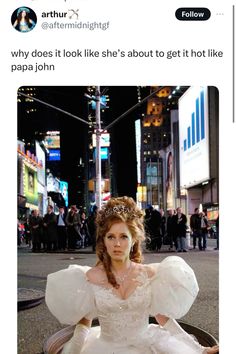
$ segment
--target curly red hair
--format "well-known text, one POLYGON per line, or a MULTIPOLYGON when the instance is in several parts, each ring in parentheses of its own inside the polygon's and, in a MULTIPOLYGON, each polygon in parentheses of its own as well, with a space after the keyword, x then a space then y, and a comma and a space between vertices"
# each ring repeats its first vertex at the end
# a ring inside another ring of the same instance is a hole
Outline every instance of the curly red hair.
POLYGON ((96 251, 98 258, 97 264, 102 264, 105 270, 109 282, 114 288, 119 288, 119 284, 117 283, 114 275, 111 270, 111 259, 107 252, 104 240, 105 235, 109 230, 114 223, 125 222, 132 236, 133 246, 130 252, 130 260, 137 263, 141 263, 143 259, 142 255, 141 244, 145 239, 145 234, 143 220, 143 215, 142 211, 138 208, 133 198, 128 197, 124 196, 125 197, 112 198, 108 201, 106 205, 98 212, 96 219, 97 228, 96 251))

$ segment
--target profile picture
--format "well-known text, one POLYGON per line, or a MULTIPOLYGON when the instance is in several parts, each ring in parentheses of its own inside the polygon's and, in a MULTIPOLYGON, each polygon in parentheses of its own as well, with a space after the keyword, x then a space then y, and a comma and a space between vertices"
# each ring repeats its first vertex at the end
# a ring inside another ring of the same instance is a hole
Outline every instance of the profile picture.
POLYGON ((12 26, 18 31, 21 32, 28 32, 32 30, 36 25, 37 21, 37 18, 35 12, 31 9, 27 7, 23 6, 16 9, 13 13, 11 19, 12 26))

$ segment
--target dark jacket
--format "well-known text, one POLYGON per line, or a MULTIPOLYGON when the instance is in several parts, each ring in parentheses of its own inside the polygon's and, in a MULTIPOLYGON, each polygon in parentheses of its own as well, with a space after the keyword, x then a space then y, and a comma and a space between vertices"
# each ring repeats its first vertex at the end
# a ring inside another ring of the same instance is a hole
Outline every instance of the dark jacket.
POLYGON ((45 226, 44 227, 44 232, 46 233, 46 237, 48 242, 56 242, 57 240, 57 217, 55 213, 53 211, 52 213, 48 214, 50 213, 45 214, 44 218, 43 219, 43 223, 47 225, 45 226))
POLYGON ((187 220, 186 215, 182 213, 179 218, 178 215, 179 214, 173 215, 173 221, 174 233, 176 237, 186 237, 187 220))
POLYGON ((71 210, 67 215, 65 220, 66 220, 67 225, 69 229, 73 228, 73 229, 80 237, 80 230, 81 222, 80 218, 79 213, 75 212, 76 213, 72 213, 71 210))
POLYGON ((169 235, 173 235, 174 230, 173 217, 175 215, 170 216, 170 214, 167 218, 167 234, 169 235))
POLYGON ((199 231, 201 228, 201 216, 200 218, 199 214, 192 214, 190 218, 190 228, 194 231, 199 231))
POLYGON ((158 237, 160 236, 161 226, 161 215, 159 211, 155 210, 153 210, 151 214, 151 216, 149 220, 149 226, 150 234, 151 238, 158 237))
POLYGON ((35 243, 39 243, 42 241, 43 229, 43 218, 39 216, 31 216, 29 223, 31 233, 32 237, 32 242, 35 243))

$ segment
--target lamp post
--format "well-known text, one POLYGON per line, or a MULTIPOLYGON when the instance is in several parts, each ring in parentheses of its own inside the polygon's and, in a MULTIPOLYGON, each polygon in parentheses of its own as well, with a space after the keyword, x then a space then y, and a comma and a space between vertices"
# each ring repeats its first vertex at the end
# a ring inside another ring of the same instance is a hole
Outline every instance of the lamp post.
POLYGON ((96 91, 95 95, 96 99, 96 192, 95 196, 96 200, 95 201, 99 211, 101 208, 101 129, 100 108, 100 86, 96 86, 96 91))

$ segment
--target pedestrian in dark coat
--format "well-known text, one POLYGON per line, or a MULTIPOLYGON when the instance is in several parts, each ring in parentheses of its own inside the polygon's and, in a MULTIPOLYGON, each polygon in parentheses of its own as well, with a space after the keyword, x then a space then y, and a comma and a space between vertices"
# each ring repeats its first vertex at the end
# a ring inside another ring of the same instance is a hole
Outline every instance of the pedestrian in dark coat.
POLYGON ((177 251, 180 252, 187 252, 186 247, 186 236, 187 220, 186 215, 182 213, 182 210, 179 206, 177 209, 177 214, 173 216, 173 221, 174 233, 176 237, 177 241, 177 251))
POLYGON ((162 245, 161 230, 161 215, 159 211, 155 209, 154 208, 151 212, 151 216, 149 221, 149 225, 151 240, 151 249, 154 250, 160 250, 162 245))
POLYGON ((201 250, 205 251, 207 247, 207 239, 209 226, 207 218, 205 213, 203 212, 201 212, 200 215, 201 225, 201 229, 199 237, 199 250, 201 250))
POLYGON ((176 251, 177 249, 177 240, 175 236, 176 236, 174 232, 174 224, 173 220, 174 213, 173 209, 169 209, 168 211, 167 224, 167 238, 169 246, 169 250, 171 251, 173 250, 173 246, 174 244, 176 251))
POLYGON ((90 242, 90 235, 88 225, 88 220, 84 211, 82 211, 81 214, 81 219, 80 233, 82 238, 81 242, 82 244, 82 248, 84 248, 88 246, 90 242))
POLYGON ((30 229, 32 238, 32 252, 40 251, 41 249, 41 244, 43 229, 43 219, 40 215, 39 217, 39 211, 37 210, 33 210, 32 214, 29 221, 30 225, 30 229))
POLYGON ((201 246, 201 219, 200 215, 199 208, 195 208, 194 212, 195 213, 191 215, 190 220, 190 227, 192 231, 193 241, 193 246, 194 250, 196 247, 196 243, 198 238, 198 243, 199 251, 202 247, 201 246))
POLYGON ((79 240, 81 240, 80 229, 81 223, 79 214, 77 209, 75 205, 72 205, 66 217, 67 228, 68 234, 68 249, 73 250, 75 250, 76 246, 76 242, 79 240))
POLYGON ((46 213, 43 219, 44 231, 46 235, 47 245, 47 251, 53 251, 57 250, 58 237, 57 232, 57 217, 55 213, 53 212, 53 208, 50 204, 47 209, 47 215, 46 213))

